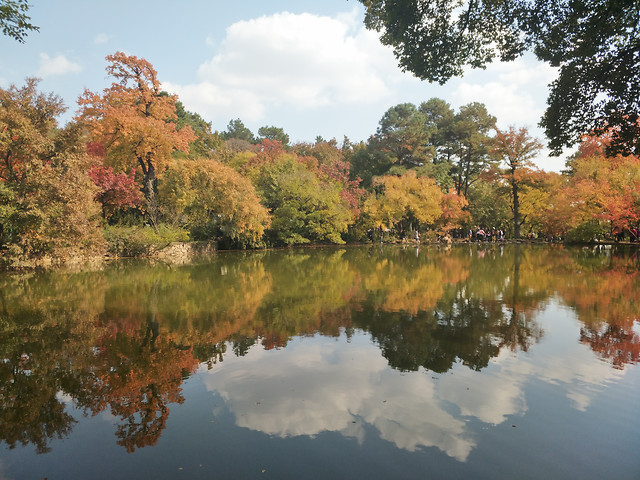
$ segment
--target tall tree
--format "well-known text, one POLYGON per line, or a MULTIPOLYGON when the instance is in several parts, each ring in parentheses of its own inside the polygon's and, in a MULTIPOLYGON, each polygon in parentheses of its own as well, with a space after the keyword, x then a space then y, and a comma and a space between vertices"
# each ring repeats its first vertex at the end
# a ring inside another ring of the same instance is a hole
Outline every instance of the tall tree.
POLYGON ((434 154, 433 149, 429 145, 429 138, 433 129, 428 127, 425 117, 416 106, 410 103, 405 103, 394 106, 387 110, 381 119, 374 140, 379 144, 378 148, 387 153, 391 164, 407 168, 414 168, 432 160, 434 154))
POLYGON ((31 20, 27 13, 30 7, 27 0, 0 0, 0 24, 3 34, 11 37, 21 43, 24 43, 29 31, 39 31, 39 27, 31 24, 31 20))
POLYGON ((455 112, 447 102, 438 98, 432 98, 426 102, 421 103, 418 110, 424 115, 427 126, 432 132, 430 139, 430 143, 433 147, 435 151, 433 162, 437 164, 450 161, 453 154, 453 145, 454 141, 453 128, 455 120, 455 112))
POLYGON ((188 152, 189 143, 194 139, 193 130, 187 125, 178 130, 176 123, 176 95, 168 96, 162 92, 156 71, 150 63, 144 59, 117 52, 105 58, 109 63, 106 69, 108 74, 116 80, 110 87, 104 90, 102 95, 86 90, 79 100, 80 110, 77 118, 87 125, 94 140, 101 143, 105 149, 107 162, 127 172, 132 168, 140 167, 142 174, 142 188, 147 204, 147 209, 152 223, 157 223, 158 209, 155 196, 157 172, 171 161, 173 151, 178 150, 188 152))
POLYGON ((559 68, 559 76, 551 85, 548 108, 541 121, 553 152, 558 153, 565 147, 575 144, 582 135, 594 131, 599 134, 612 127, 616 131, 611 147, 612 151, 630 153, 640 151, 640 26, 640 0, 511 0, 505 1, 443 0, 359 0, 366 7, 365 24, 368 28, 383 32, 381 42, 391 45, 403 71, 410 71, 422 79, 443 83, 455 76, 462 76, 465 67, 482 68, 494 60, 512 61, 529 49, 541 60, 559 68))
POLYGON ((519 239, 521 221, 519 195, 520 185, 523 179, 523 174, 530 168, 534 166, 532 161, 542 148, 542 144, 536 139, 531 137, 526 127, 517 129, 511 125, 507 131, 503 131, 496 127, 496 135, 493 140, 492 149, 492 153, 497 159, 506 165, 506 177, 511 187, 514 231, 514 238, 519 239))
POLYGON ((455 143, 455 160, 452 171, 455 182, 457 194, 468 198, 469 186, 478 179, 480 174, 486 169, 490 162, 489 150, 490 140, 489 133, 494 127, 496 118, 490 115, 483 104, 476 102, 460 107, 459 113, 455 117, 452 129, 455 143))

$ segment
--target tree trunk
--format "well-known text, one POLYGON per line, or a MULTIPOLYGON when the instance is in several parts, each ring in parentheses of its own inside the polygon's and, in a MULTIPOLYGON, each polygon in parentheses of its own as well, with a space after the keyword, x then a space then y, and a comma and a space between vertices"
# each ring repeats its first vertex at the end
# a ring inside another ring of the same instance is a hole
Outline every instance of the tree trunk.
POLYGON ((518 194, 519 194, 517 181, 513 177, 514 173, 512 171, 512 178, 511 182, 512 186, 513 202, 514 228, 514 239, 520 239, 520 224, 521 222, 519 208, 519 199, 518 194))
POLYGON ((158 215, 159 215, 156 196, 156 186, 155 167, 152 161, 148 158, 146 163, 144 159, 139 158, 139 163, 141 164, 143 172, 143 186, 142 191, 145 198, 147 209, 147 217, 151 225, 156 229, 158 222, 158 215))

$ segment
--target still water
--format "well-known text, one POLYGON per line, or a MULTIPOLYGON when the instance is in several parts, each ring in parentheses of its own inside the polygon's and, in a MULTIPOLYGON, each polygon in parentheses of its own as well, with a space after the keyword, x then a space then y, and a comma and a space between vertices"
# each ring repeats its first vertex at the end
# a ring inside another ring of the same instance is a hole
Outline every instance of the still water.
POLYGON ((155 479, 242 478, 311 479, 523 478, 640 479, 640 258, 637 250, 476 245, 448 248, 351 247, 252 252, 226 252, 185 265, 131 261, 113 262, 96 271, 35 273, 0 276, 0 479, 155 479))

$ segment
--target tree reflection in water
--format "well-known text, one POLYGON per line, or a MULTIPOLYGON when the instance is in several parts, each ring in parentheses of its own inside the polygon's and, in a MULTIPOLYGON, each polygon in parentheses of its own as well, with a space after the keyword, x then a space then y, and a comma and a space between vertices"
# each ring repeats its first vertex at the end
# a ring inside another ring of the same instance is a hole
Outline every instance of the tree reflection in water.
POLYGON ((637 252, 510 246, 484 245, 445 249, 423 248, 419 251, 390 248, 308 249, 298 251, 219 254, 206 262, 178 267, 142 262, 120 262, 94 272, 3 276, 0 291, 0 438, 10 447, 32 444, 40 454, 47 451, 51 440, 69 435, 76 420, 65 410, 68 401, 91 416, 106 411, 119 418, 117 442, 129 451, 156 444, 166 426, 171 404, 183 404, 182 384, 202 363, 211 369, 229 353, 244 357, 257 342, 265 348, 283 348, 294 336, 319 334, 337 337, 344 331, 348 336, 358 329, 371 335, 389 365, 402 371, 428 370, 444 374, 458 362, 476 371, 484 368, 503 350, 526 351, 544 335, 535 317, 555 297, 575 310, 582 323, 580 340, 618 369, 640 360, 640 340, 634 328, 640 309, 640 278, 637 252))

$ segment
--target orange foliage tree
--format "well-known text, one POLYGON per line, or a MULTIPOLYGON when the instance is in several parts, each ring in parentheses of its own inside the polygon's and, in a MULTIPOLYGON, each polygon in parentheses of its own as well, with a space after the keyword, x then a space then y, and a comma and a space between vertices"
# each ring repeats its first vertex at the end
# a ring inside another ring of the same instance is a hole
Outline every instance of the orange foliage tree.
POLYGON ((157 173, 172 160, 172 152, 178 150, 187 152, 189 144, 195 137, 189 125, 177 130, 176 102, 178 97, 162 92, 156 71, 150 63, 144 59, 117 52, 105 58, 109 63, 106 69, 108 74, 116 80, 112 85, 103 91, 102 95, 86 90, 78 101, 80 108, 77 118, 86 124, 94 141, 101 143, 105 149, 106 161, 122 171, 128 172, 133 168, 140 167, 142 174, 142 189, 147 203, 151 221, 156 223, 158 211, 155 198, 157 173))
POLYGON ((508 181, 511 187, 512 197, 512 205, 514 229, 514 238, 520 238, 520 231, 521 221, 519 196, 520 188, 526 174, 533 166, 532 160, 539 152, 542 148, 541 143, 537 140, 529 135, 528 131, 525 127, 517 129, 511 125, 507 131, 503 131, 496 127, 496 135, 492 143, 492 153, 495 158, 505 164, 506 170, 503 177, 508 181))
POLYGON ((606 135, 598 137, 585 137, 576 156, 569 163, 570 170, 565 182, 557 188, 552 197, 547 215, 548 228, 558 231, 563 230, 572 238, 579 240, 591 240, 597 237, 612 235, 621 235, 640 222, 640 165, 640 158, 636 156, 622 156, 608 157, 606 151, 609 139, 606 135))

